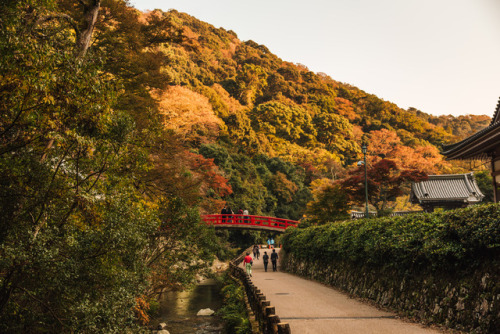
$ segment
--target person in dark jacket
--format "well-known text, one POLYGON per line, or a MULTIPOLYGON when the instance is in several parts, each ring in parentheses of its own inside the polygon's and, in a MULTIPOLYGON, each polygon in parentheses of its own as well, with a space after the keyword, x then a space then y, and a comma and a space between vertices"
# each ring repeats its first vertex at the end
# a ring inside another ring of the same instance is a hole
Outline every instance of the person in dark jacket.
POLYGON ((265 252, 264 250, 263 261, 265 272, 267 272, 267 268, 269 259, 269 255, 268 257, 266 250, 265 252))
POLYGON ((254 245, 253 250, 254 259, 255 258, 258 260, 260 256, 260 252, 259 247, 258 245, 254 245))
POLYGON ((271 260, 274 273, 276 270, 277 272, 277 263, 278 255, 275 250, 274 248, 271 255, 271 260))
POLYGON ((227 214, 227 210, 225 205, 221 211, 222 218, 222 222, 224 223, 226 222, 225 215, 227 214))

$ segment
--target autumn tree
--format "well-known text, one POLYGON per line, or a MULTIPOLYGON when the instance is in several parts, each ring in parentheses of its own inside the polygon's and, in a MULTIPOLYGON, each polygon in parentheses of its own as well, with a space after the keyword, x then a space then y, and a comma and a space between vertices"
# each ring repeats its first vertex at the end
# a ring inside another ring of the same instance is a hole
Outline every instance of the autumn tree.
POLYGON ((341 186, 339 182, 335 182, 333 183, 329 180, 321 182, 319 178, 312 186, 314 189, 312 190, 313 200, 307 204, 306 217, 311 220, 312 223, 317 224, 323 224, 339 220, 344 220, 349 218, 349 212, 350 208, 349 203, 349 198, 347 194, 341 186))
MULTIPOLYGON (((409 182, 417 182, 427 178, 427 174, 421 170, 411 169, 401 169, 394 161, 387 159, 383 159, 368 167, 367 171, 368 189, 368 202, 373 205, 379 214, 382 215, 392 208, 394 202, 397 197, 403 194, 403 186, 409 182)), ((341 187, 347 194, 350 201, 359 204, 364 203, 365 199, 364 167, 362 166, 350 172, 347 178, 341 181, 341 187)))
POLYGON ((198 145, 215 141, 223 124, 222 120, 216 116, 207 98, 186 88, 178 86, 173 86, 162 91, 156 90, 153 96, 159 100, 159 112, 164 118, 164 122, 165 128, 173 130, 187 142, 194 145, 198 145))
MULTIPOLYGON (((210 260, 210 245, 203 242, 213 237, 200 221, 197 206, 186 209, 185 199, 177 185, 168 187, 170 197, 159 193, 158 188, 162 183, 152 177, 158 152, 171 153, 180 146, 178 141, 160 126, 157 117, 136 112, 152 109, 156 105, 144 88, 155 86, 153 79, 133 74, 140 92, 124 97, 122 89, 133 82, 129 76, 111 66, 109 48, 87 42, 86 29, 101 29, 101 39, 112 29, 105 31, 97 13, 111 11, 117 21, 108 23, 119 37, 126 23, 122 19, 127 16, 127 7, 124 1, 80 1, 72 6, 66 2, 40 1, 10 1, 3 4, 0 25, 0 163, 0 255, 0 332, 29 328, 33 331, 62 332, 71 331, 101 333, 137 329, 134 311, 138 297, 150 291, 151 271, 171 268, 173 273, 169 278, 177 284, 189 282, 194 276, 194 270, 173 272, 173 263, 190 268, 193 258, 210 260), (166 217, 172 217, 177 217, 169 222, 170 229, 158 232, 166 217), (169 256, 173 248, 182 260, 169 256), (187 241, 192 248, 188 252, 182 251, 187 241), (141 109, 139 100, 146 101, 147 108, 141 109), (129 108, 123 108, 125 99, 129 108)), ((182 175, 199 191, 200 184, 188 177, 190 170, 212 175, 213 170, 199 166, 168 164, 174 174, 160 174, 163 184, 174 183, 171 175, 182 175)), ((146 44, 141 44, 137 49, 131 48, 130 53, 141 54, 146 44)), ((214 175, 211 185, 217 189, 219 179, 214 175)), ((125 61, 122 68, 134 67, 125 61)))

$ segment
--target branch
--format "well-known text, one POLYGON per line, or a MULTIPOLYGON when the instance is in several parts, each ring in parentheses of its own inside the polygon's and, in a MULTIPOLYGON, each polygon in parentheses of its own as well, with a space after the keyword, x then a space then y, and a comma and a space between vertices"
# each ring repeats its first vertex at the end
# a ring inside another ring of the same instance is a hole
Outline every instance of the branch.
POLYGON ((52 186, 59 171, 65 159, 68 154, 70 149, 73 147, 74 143, 73 143, 68 146, 68 147, 61 158, 60 159, 54 172, 51 179, 46 192, 42 200, 42 206, 40 210, 40 212, 35 222, 38 225, 35 227, 34 234, 32 239, 32 243, 34 243, 35 239, 36 239, 39 232, 45 223, 45 220, 40 221, 43 215, 45 208, 52 186))
POLYGON ((73 20, 73 18, 66 14, 60 13, 53 13, 55 14, 51 14, 43 16, 37 19, 34 24, 32 28, 33 29, 37 27, 37 26, 49 21, 54 20, 62 20, 68 22, 72 27, 75 31, 77 38, 80 36, 80 31, 79 31, 77 23, 73 20))
POLYGON ((21 287, 17 286, 16 288, 23 291, 31 298, 39 303, 49 311, 53 317, 55 319, 59 322, 61 326, 66 327, 67 327, 62 321, 50 307, 44 302, 33 295, 27 290, 21 287))

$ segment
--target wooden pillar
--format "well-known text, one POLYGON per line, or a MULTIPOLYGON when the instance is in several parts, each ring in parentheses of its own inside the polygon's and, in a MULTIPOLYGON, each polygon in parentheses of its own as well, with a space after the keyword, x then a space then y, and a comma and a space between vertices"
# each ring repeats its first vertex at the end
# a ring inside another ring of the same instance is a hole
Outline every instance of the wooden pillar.
POLYGON ((279 323, 277 324, 278 328, 278 334, 291 334, 291 330, 289 324, 287 323, 279 323))
POLYGON ((267 320, 269 325, 269 329, 271 333, 276 334, 278 334, 278 323, 280 323, 281 322, 279 316, 275 314, 271 314, 273 315, 269 315, 267 320))

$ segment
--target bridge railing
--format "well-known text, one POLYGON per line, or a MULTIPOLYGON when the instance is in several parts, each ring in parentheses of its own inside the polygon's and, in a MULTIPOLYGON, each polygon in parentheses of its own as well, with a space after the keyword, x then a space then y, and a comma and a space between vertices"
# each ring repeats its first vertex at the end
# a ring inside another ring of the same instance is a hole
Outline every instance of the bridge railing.
POLYGON ((244 225, 260 227, 268 227, 280 229, 284 230, 290 227, 297 227, 299 223, 298 221, 273 217, 261 216, 250 215, 234 214, 214 214, 212 215, 203 215, 202 217, 203 221, 209 224, 216 225, 244 225))

